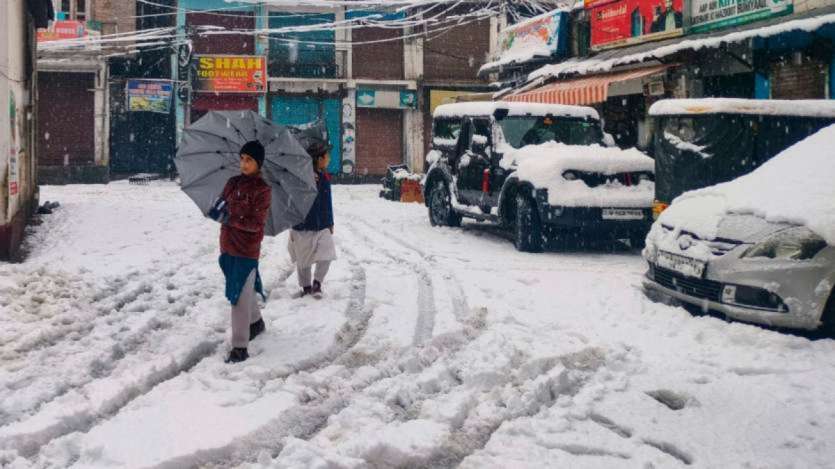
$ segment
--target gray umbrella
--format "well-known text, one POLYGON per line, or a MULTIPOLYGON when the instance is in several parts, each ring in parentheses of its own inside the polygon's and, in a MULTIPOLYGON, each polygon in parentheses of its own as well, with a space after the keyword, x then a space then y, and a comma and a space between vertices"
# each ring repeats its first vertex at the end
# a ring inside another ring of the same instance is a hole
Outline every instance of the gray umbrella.
POLYGON ((270 212, 265 228, 265 235, 273 236, 303 221, 316 198, 317 189, 310 157, 287 128, 273 123, 251 111, 211 111, 185 130, 174 161, 181 179, 181 188, 197 205, 205 216, 221 193, 228 179, 239 174, 239 150, 247 141, 258 140, 265 147, 265 159, 262 169, 262 176, 272 189, 270 212))

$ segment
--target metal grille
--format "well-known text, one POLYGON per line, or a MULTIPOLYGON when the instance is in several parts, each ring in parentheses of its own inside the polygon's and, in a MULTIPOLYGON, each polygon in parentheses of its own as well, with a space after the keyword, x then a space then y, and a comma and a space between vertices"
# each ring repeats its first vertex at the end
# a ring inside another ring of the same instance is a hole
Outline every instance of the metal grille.
POLYGON ((709 280, 690 277, 662 268, 654 267, 654 280, 658 283, 665 287, 687 295, 716 302, 721 302, 721 298, 723 286, 721 283, 709 280))

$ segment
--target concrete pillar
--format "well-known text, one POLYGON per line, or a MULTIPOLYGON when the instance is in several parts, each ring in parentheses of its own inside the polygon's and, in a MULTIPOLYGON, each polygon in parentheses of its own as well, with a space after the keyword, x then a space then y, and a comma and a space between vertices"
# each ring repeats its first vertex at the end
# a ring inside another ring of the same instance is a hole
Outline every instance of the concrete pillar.
MULTIPOLYGON (((423 92, 422 79, 424 72, 424 41, 422 37, 407 39, 404 45, 404 79, 409 80, 415 80, 418 84, 416 91, 417 95, 417 103, 415 108, 404 110, 403 130, 404 134, 404 160, 412 172, 422 172, 424 157, 424 112, 421 103, 423 92)), ((408 34, 412 33, 413 29, 408 29, 408 34)))

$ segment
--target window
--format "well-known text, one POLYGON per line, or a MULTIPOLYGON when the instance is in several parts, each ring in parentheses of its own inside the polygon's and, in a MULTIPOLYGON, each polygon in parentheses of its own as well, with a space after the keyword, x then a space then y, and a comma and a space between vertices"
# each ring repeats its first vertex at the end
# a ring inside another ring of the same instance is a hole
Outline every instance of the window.
POLYGON ((76 20, 81 21, 86 21, 87 17, 87 0, 60 0, 56 6, 59 7, 58 11, 62 14, 56 15, 56 19, 76 20))
POLYGON ((515 148, 519 148, 529 145, 536 145, 551 141, 572 145, 587 145, 601 143, 602 135, 598 122, 580 120, 549 117, 523 116, 525 117, 509 117, 502 120, 500 123, 506 142, 515 148))
POLYGON ((437 119, 434 124, 433 133, 433 146, 451 147, 455 146, 458 140, 462 127, 462 123, 460 119, 437 119))

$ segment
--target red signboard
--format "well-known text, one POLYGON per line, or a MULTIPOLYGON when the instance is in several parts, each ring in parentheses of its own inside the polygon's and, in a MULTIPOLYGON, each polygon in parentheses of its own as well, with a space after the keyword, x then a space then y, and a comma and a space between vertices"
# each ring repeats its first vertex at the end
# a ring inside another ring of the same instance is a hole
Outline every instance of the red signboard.
POLYGON ((683 0, 586 0, 586 6, 589 10, 591 30, 591 46, 595 49, 600 49, 623 46, 641 42, 677 36, 682 34, 683 18, 683 0))
POLYGON ((86 36, 86 28, 85 23, 81 21, 62 20, 51 22, 49 27, 38 29, 37 34, 37 42, 45 42, 68 39, 77 39, 86 36))
POLYGON ((195 92, 230 93, 266 93, 267 87, 266 57, 262 56, 203 55, 202 55, 194 57, 194 81, 193 88, 195 92))

